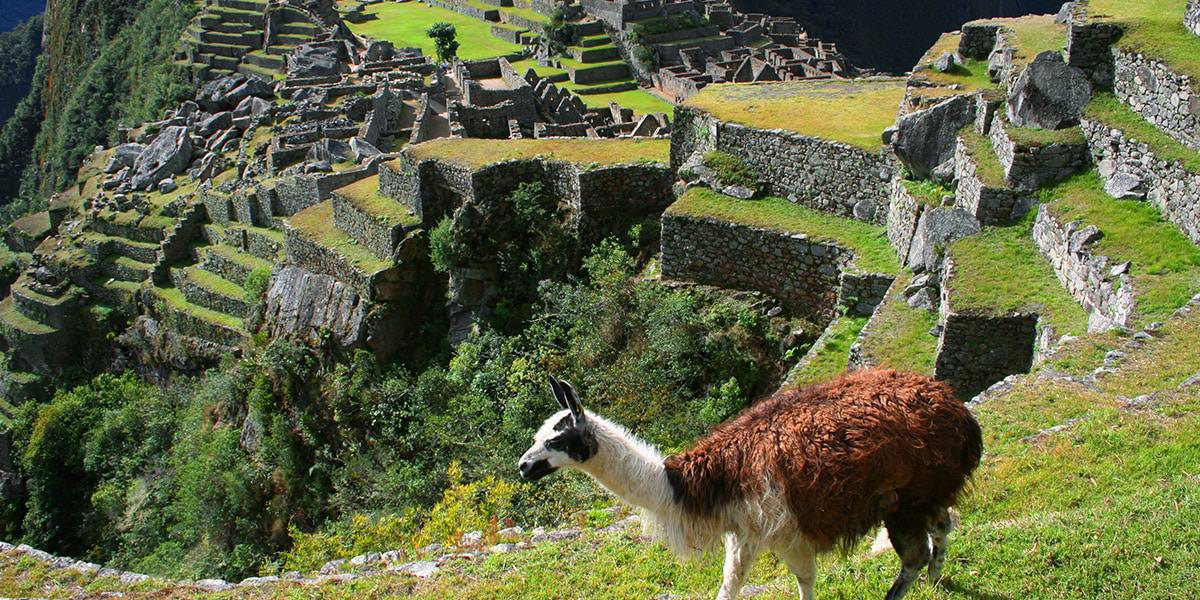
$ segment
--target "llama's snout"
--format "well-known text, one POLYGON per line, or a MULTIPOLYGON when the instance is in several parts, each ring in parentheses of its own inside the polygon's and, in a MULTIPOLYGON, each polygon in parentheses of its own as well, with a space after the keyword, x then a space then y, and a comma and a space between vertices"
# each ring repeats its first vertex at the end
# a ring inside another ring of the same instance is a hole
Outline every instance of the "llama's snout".
POLYGON ((539 460, 528 460, 522 461, 519 465, 520 474, 522 478, 528 481, 536 481, 550 474, 556 470, 547 460, 541 459, 539 460))

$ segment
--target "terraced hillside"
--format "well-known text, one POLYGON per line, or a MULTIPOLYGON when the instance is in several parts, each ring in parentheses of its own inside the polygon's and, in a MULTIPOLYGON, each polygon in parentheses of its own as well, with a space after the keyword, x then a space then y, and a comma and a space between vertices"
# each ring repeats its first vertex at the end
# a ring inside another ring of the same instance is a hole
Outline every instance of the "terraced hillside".
POLYGON ((270 7, 268 2, 255 0, 207 0, 204 7, 185 32, 176 64, 189 70, 197 80, 204 81, 216 79, 236 72, 270 79, 281 78, 286 55, 298 46, 314 39, 321 29, 320 25, 306 12, 290 6, 270 7))

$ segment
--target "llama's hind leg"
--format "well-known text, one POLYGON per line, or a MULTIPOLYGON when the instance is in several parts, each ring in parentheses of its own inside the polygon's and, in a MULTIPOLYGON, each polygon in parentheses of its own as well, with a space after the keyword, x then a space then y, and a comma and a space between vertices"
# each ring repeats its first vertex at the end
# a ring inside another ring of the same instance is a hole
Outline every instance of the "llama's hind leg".
POLYGON ((806 540, 800 540, 790 546, 776 550, 777 555, 785 562, 789 569, 797 579, 800 600, 815 600, 814 586, 816 573, 816 554, 811 544, 806 540))
POLYGON ((929 539, 924 518, 915 518, 910 514, 895 514, 884 520, 894 549, 901 559, 901 570, 884 600, 901 600, 922 571, 929 562, 930 556, 929 539))
POLYGON ((753 566, 759 550, 757 545, 740 539, 737 535, 732 533, 726 535, 726 553, 722 585, 717 596, 717 600, 734 600, 738 595, 748 574, 753 566))
POLYGON ((929 518, 928 529, 932 547, 930 561, 928 567, 928 579, 931 584, 935 584, 940 580, 947 550, 949 541, 948 536, 955 526, 949 508, 940 508, 929 518))

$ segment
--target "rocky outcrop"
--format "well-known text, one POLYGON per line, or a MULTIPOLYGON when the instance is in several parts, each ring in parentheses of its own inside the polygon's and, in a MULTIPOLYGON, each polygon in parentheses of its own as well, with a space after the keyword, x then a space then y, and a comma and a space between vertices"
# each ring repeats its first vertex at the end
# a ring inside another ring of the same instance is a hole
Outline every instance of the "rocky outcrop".
POLYGON ((182 126, 172 126, 164 129, 159 135, 139 156, 134 166, 132 184, 135 189, 144 190, 152 189, 161 181, 184 171, 191 160, 193 148, 187 127, 182 126))
POLYGON ((1040 54, 1026 67, 1009 91, 1007 102, 1007 115, 1010 122, 1017 127, 1030 127, 1051 130, 1056 130, 1077 124, 1081 114, 1091 97, 1092 86, 1082 69, 1066 64, 1060 52, 1048 51, 1040 54))
POLYGON ((366 338, 367 302, 362 299, 356 289, 327 275, 316 274, 294 266, 281 266, 273 274, 267 296, 266 322, 268 330, 273 337, 292 337, 316 344, 322 343, 328 334, 339 348, 347 349, 360 345, 366 338))
POLYGON ((976 119, 976 101, 971 96, 959 95, 945 100, 933 107, 900 117, 895 126, 892 141, 893 150, 916 179, 934 179, 947 182, 953 180, 955 169, 954 160, 958 131, 976 119))
POLYGON ((926 210, 920 216, 913 237, 907 260, 910 267, 917 272, 924 270, 933 271, 938 269, 944 257, 943 254, 950 242, 972 235, 978 234, 981 230, 979 221, 966 212, 958 208, 948 208, 940 207, 926 210))

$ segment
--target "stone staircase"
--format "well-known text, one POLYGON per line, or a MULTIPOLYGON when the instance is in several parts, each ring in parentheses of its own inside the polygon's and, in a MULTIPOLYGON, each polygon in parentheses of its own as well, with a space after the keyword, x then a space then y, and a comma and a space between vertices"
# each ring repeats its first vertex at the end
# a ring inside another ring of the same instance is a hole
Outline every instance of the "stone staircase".
POLYGON ((320 27, 302 10, 289 6, 275 7, 262 0, 210 0, 185 32, 176 64, 190 70, 197 81, 211 80, 237 72, 270 80, 280 76, 285 66, 284 56, 297 46, 312 40, 320 31, 320 27))

